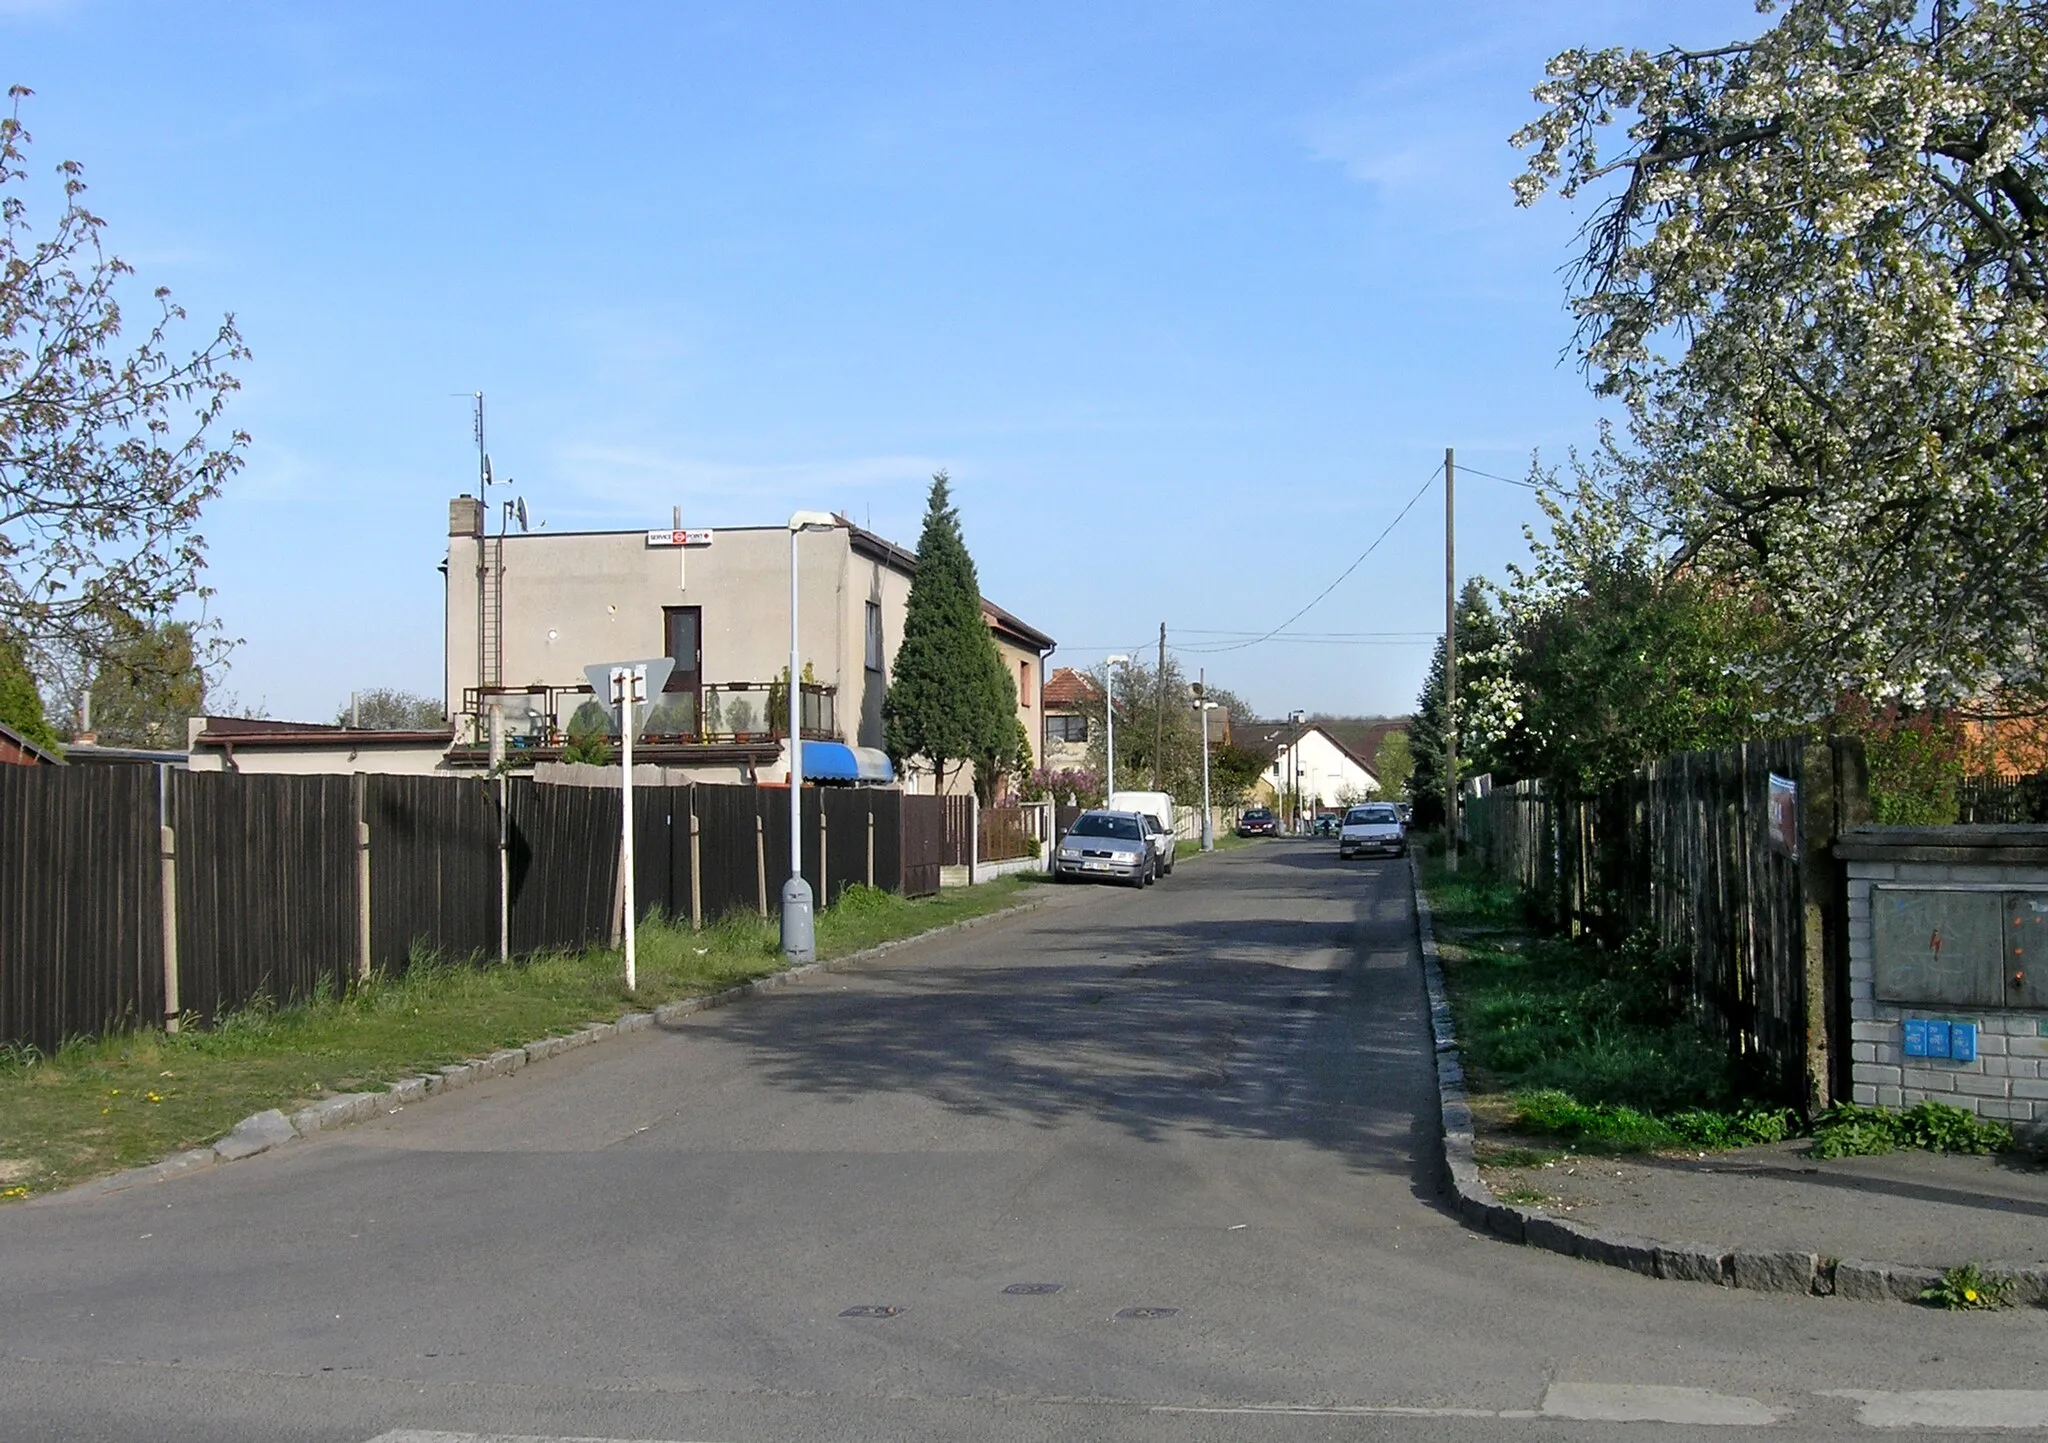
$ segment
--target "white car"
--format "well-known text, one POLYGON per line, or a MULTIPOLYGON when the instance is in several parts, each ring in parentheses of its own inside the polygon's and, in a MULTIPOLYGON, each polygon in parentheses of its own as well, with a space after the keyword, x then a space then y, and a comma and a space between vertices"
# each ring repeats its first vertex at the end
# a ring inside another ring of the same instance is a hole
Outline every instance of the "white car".
POLYGON ((1139 813, 1148 819, 1147 830, 1153 844, 1160 875, 1171 874, 1174 866, 1176 842, 1176 816, 1174 803, 1170 794, 1165 792, 1120 791, 1109 799, 1107 806, 1110 810, 1139 813))
POLYGON ((1339 831, 1339 856, 1341 861, 1362 855, 1390 855, 1398 857, 1406 856, 1406 830, 1394 803, 1368 803, 1351 807, 1344 816, 1339 831))

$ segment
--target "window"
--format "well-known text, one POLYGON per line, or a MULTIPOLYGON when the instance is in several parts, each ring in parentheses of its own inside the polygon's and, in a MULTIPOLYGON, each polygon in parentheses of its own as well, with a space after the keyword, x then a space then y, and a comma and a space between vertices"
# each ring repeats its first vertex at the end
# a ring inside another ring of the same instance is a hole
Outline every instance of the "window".
POLYGON ((866 604, 865 621, 865 665, 867 670, 878 672, 885 670, 881 608, 878 603, 871 601, 866 604))
POLYGON ((1018 682, 1020 702, 1025 709, 1032 706, 1031 672, 1031 662, 1020 660, 1018 664, 1019 676, 1018 682))
POLYGON ((1088 739, 1087 717, 1078 715, 1049 715, 1047 719, 1048 739, 1057 742, 1085 743, 1088 739))

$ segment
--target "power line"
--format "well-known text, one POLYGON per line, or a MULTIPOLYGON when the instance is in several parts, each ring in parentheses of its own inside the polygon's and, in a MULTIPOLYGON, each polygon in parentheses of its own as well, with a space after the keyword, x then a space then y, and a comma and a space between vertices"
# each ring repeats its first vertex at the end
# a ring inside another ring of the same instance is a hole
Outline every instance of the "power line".
POLYGON ((1185 648, 1191 652, 1213 654, 1243 649, 1273 639, 1328 596, 1378 549, 1382 543, 1434 483, 1443 470, 1440 464, 1369 546, 1327 586, 1305 605, 1269 631, 1249 640, 1205 646, 1185 648))
POLYGON ((1537 484, 1524 480, 1519 480, 1480 470, 1461 461, 1458 468, 1461 473, 1478 476, 1532 491, 1541 489, 1537 484))

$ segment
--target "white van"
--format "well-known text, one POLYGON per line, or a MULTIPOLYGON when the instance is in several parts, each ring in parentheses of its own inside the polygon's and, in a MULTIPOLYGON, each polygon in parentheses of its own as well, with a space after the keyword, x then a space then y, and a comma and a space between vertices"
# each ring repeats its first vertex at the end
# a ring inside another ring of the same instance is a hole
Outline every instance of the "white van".
POLYGON ((1161 829, 1153 835, 1161 876, 1173 871, 1175 852, 1175 807, 1170 793, 1155 791, 1125 791, 1111 795, 1106 805, 1109 810, 1139 813, 1153 818, 1161 829))

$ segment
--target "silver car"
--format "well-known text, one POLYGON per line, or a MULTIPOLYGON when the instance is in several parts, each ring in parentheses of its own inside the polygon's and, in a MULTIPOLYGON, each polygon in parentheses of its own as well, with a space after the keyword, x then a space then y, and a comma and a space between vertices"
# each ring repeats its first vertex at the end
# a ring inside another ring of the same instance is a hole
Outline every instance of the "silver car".
POLYGON ((1406 830, 1394 805, 1389 803, 1369 803, 1351 807, 1342 820, 1339 830, 1339 860, 1347 860, 1355 855, 1375 854, 1405 856, 1407 847, 1406 830))
POLYGON ((1156 850, 1143 815, 1131 812, 1092 810, 1083 813, 1059 841, 1054 863, 1055 880, 1106 879, 1141 888, 1157 879, 1159 865, 1156 850))

